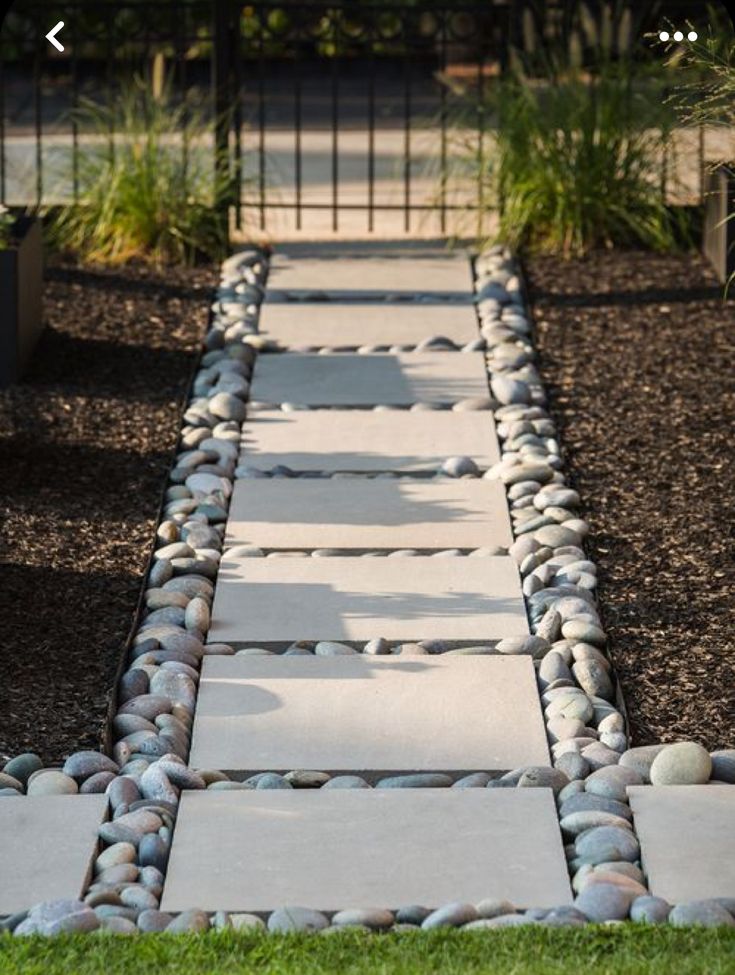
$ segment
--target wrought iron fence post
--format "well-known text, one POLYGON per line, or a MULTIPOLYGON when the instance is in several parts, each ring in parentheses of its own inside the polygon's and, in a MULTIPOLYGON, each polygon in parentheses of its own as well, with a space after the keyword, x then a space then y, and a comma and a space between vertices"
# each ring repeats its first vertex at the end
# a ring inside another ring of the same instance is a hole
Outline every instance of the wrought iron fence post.
POLYGON ((215 190, 215 203, 225 236, 229 237, 229 208, 234 204, 230 162, 229 141, 232 111, 232 57, 233 53, 230 0, 213 0, 213 48, 211 73, 213 118, 215 190))

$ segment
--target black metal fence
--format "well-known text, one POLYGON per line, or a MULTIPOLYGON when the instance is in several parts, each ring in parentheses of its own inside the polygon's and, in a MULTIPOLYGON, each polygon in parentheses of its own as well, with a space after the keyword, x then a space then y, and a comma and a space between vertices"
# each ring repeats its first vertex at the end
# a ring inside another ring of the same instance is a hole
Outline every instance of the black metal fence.
POLYGON ((245 4, 228 0, 71 0, 60 7, 49 0, 17 0, 0 34, 0 199, 10 203, 48 203, 79 198, 80 158, 89 141, 74 113, 85 96, 112 107, 126 79, 164 66, 174 94, 195 94, 207 105, 213 161, 229 170, 237 221, 254 216, 263 229, 275 213, 287 211, 300 231, 309 212, 321 212, 335 231, 346 213, 364 212, 364 230, 373 231, 379 212, 398 214, 404 231, 412 231, 416 214, 433 210, 444 232, 449 212, 483 209, 483 181, 459 198, 449 191, 451 124, 460 111, 481 165, 490 125, 487 89, 506 69, 511 47, 534 53, 546 45, 567 44, 575 33, 587 44, 631 45, 666 17, 696 18, 701 4, 588 0, 584 3, 520 0, 264 0, 245 4), (391 195, 381 194, 386 165, 376 140, 386 132, 392 143, 391 195), (64 52, 55 52, 44 36, 62 15, 64 52), (429 197, 415 191, 424 169, 433 174, 437 191, 429 197), (419 145, 429 128, 433 137, 428 152, 419 145), (360 183, 360 193, 344 188, 351 181, 360 183), (61 167, 64 179, 50 178, 61 167), (345 157, 344 143, 354 146, 345 157))

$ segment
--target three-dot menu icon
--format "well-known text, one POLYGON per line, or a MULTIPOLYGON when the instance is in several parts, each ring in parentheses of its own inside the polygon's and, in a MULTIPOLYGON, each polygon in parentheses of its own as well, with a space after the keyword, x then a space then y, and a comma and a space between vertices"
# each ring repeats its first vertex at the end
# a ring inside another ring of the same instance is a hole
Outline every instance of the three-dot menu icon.
MULTIPOLYGON (((684 36, 683 32, 678 30, 674 32, 672 37, 668 31, 662 30, 658 34, 660 42, 667 42, 671 40, 675 42, 680 42, 684 40, 684 36)), ((692 30, 687 33, 686 38, 690 42, 694 42, 698 39, 698 35, 696 31, 692 30)))

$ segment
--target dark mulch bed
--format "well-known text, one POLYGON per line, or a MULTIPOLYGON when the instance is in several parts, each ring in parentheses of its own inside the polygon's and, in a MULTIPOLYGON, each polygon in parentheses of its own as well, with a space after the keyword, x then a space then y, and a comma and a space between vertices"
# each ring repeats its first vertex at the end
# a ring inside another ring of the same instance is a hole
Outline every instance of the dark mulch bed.
POLYGON ((592 530, 587 549, 600 568, 600 605, 631 719, 635 744, 694 737, 711 749, 735 744, 735 710, 733 706, 733 667, 735 663, 735 601, 732 588, 732 526, 735 508, 733 431, 735 427, 735 302, 722 303, 722 288, 699 257, 606 253, 570 263, 545 258, 531 259, 527 268, 536 317, 542 368, 572 482, 579 491, 592 530))
POLYGON ((0 759, 27 749, 38 750, 46 761, 57 761, 74 749, 98 746, 117 664, 132 621, 161 493, 176 442, 182 409, 200 339, 206 326, 210 294, 216 278, 214 268, 157 271, 141 266, 112 271, 83 269, 55 262, 46 270, 45 317, 48 324, 24 382, 0 394, 0 613, 2 640, 0 686, 0 759))

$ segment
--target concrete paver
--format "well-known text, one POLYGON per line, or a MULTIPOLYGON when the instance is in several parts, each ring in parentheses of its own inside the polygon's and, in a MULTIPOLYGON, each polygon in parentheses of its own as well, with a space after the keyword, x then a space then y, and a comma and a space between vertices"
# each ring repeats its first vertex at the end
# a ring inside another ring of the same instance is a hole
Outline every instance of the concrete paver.
POLYGON ((246 479, 235 482, 227 526, 226 545, 252 544, 268 549, 313 549, 323 547, 359 550, 412 548, 421 549, 475 548, 483 546, 508 546, 513 542, 503 485, 498 481, 459 479, 431 480, 409 479, 297 479, 246 479))
POLYGON ((396 345, 416 345, 433 336, 444 336, 459 346, 476 339, 479 333, 476 314, 473 305, 443 306, 435 304, 399 302, 393 303, 273 303, 262 306, 258 333, 284 347, 357 347, 365 345, 391 346, 396 345))
POLYGON ((195 718, 190 763, 195 767, 220 769, 244 777, 246 773, 308 769, 361 774, 372 780, 384 773, 506 771, 524 765, 548 765, 549 756, 532 661, 527 657, 470 655, 378 656, 362 654, 350 656, 217 656, 205 657, 195 718))
POLYGON ((280 251, 273 256, 269 274, 266 302, 282 301, 289 295, 307 297, 311 300, 327 299, 356 300, 391 300, 402 294, 427 295, 438 301, 472 302, 473 285, 469 258, 465 255, 436 254, 429 256, 414 256, 406 260, 372 254, 361 257, 354 253, 336 260, 328 253, 318 256, 290 258, 286 252, 280 251))
POLYGON ((489 642, 529 632, 517 567, 510 557, 442 558, 427 556, 384 558, 343 557, 263 559, 225 556, 220 564, 208 640, 237 646, 287 643, 297 640, 332 640, 365 641, 378 637, 393 641, 429 639, 489 642))
POLYGON ((281 463, 296 471, 353 472, 393 471, 403 473, 436 471, 448 457, 456 455, 470 456, 480 468, 485 469, 499 462, 499 448, 491 411, 471 412, 428 411, 424 412, 394 411, 379 412, 360 410, 311 410, 286 413, 278 410, 250 412, 243 430, 241 463, 267 470, 281 463))
POLYGON ((735 786, 725 785, 677 786, 636 786, 627 788, 636 831, 641 845, 642 864, 652 893, 674 903, 692 900, 725 897, 735 898, 735 786))
POLYGON ((254 401, 270 404, 292 403, 315 407, 324 406, 369 407, 377 405, 409 406, 416 403, 452 404, 463 399, 489 396, 484 356, 480 353, 468 353, 431 351, 394 354, 303 354, 287 353, 258 356, 255 364, 251 396, 254 401))
POLYGON ((0 802, 0 915, 24 911, 40 901, 59 899, 78 899, 83 893, 97 848, 97 830, 106 816, 108 805, 107 795, 80 795, 3 797, 0 802))
POLYGON ((507 898, 520 907, 570 904, 571 894, 551 790, 437 790, 327 790, 215 792, 186 792, 182 797, 161 908, 173 912, 195 907, 259 913, 292 904, 333 912, 347 906, 394 908, 415 902, 432 908, 456 900, 476 902, 484 898, 507 898))

